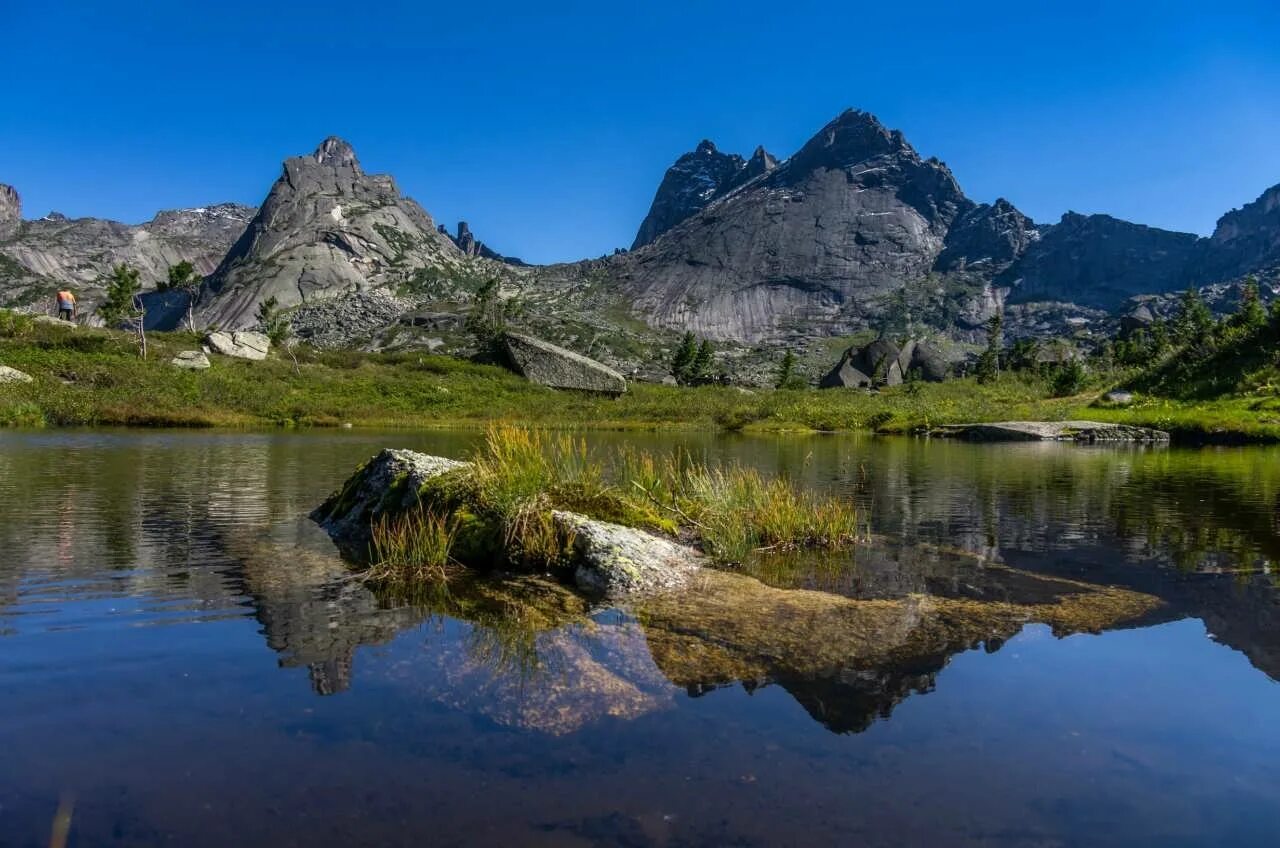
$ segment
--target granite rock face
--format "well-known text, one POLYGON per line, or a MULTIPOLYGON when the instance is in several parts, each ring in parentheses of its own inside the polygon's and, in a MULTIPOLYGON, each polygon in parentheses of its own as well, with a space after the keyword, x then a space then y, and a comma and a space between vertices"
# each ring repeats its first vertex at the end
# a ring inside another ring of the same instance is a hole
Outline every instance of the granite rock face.
POLYGON ((1002 197, 993 204, 981 204, 971 209, 960 217, 948 231, 944 248, 935 263, 936 270, 944 272, 955 271, 969 271, 990 274, 1005 270, 1025 253, 1030 245, 1039 240, 1040 233, 1033 221, 1002 197))
POLYGON ((1083 305, 1114 309, 1134 295, 1185 288, 1187 270, 1200 248, 1198 236, 1139 225, 1104 215, 1085 215, 1066 213, 1058 224, 1043 228, 1040 238, 1030 245, 1020 260, 1003 274, 1002 281, 1010 287, 1010 303, 1040 300, 1066 300, 1083 305))
POLYGON ((450 238, 440 233, 427 213, 414 201, 401 195, 391 176, 365 174, 348 142, 332 137, 325 140, 312 154, 288 159, 259 211, 205 284, 196 310, 197 322, 234 330, 256 324, 258 305, 272 296, 284 310, 345 294, 406 283, 420 272, 438 272, 461 267, 466 258, 450 238))
POLYGON ((167 276, 169 266, 189 260, 200 274, 210 273, 242 232, 255 210, 233 203, 158 213, 151 221, 136 226, 97 218, 70 219, 55 212, 36 220, 22 221, 20 196, 11 186, 0 186, 0 306, 38 305, 57 287, 69 286, 76 292, 82 315, 90 316, 102 296, 101 278, 121 262, 137 269, 145 291, 167 276))
POLYGON ((634 299, 635 311, 655 325, 689 330, 714 339, 761 341, 777 337, 789 327, 802 326, 833 336, 875 311, 875 303, 910 279, 921 278, 933 268, 953 221, 977 206, 965 197, 948 169, 939 161, 920 157, 899 132, 888 130, 868 113, 847 111, 831 122, 790 159, 738 189, 719 197, 642 249, 620 257, 615 267, 621 286, 634 299))
POLYGON ((534 383, 560 389, 569 389, 618 395, 626 392, 626 381, 622 375, 598 362, 582 355, 550 343, 522 334, 508 332, 504 339, 505 348, 512 365, 522 376, 534 383))
POLYGON ((0 184, 0 239, 5 238, 17 231, 21 224, 21 200, 15 188, 4 184, 0 184))
POLYGON ((721 196, 776 167, 778 161, 760 146, 748 161, 738 155, 721 153, 712 141, 704 140, 691 152, 683 155, 667 170, 646 216, 632 245, 633 249, 647 245, 721 196))
POLYGON ((1280 183, 1269 189, 1254 201, 1221 217, 1205 249, 1205 254, 1197 269, 1203 282, 1207 282, 1238 277, 1256 270, 1280 266, 1280 183))

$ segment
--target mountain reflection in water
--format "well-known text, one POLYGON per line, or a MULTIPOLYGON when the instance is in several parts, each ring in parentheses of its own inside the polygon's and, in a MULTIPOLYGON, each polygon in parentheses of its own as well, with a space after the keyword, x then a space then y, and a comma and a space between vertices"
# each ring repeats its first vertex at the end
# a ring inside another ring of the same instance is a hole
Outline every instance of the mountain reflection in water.
MULTIPOLYGON (((735 572, 709 571, 694 591, 645 600, 624 609, 602 609, 543 577, 472 576, 404 598, 372 591, 351 576, 324 534, 302 517, 367 456, 386 444, 461 457, 475 434, 427 433, 365 434, 137 433, 132 432, 0 433, 0 652, 0 705, 8 715, 25 715, 41 697, 64 698, 66 684, 145 657, 159 669, 199 666, 201 653, 216 649, 198 635, 219 632, 216 650, 239 670, 256 662, 238 624, 252 617, 260 656, 263 641, 283 669, 304 669, 314 694, 340 697, 394 691, 396 699, 554 740, 640 720, 674 722, 689 697, 714 699, 721 688, 783 692, 826 732, 857 734, 888 718, 914 695, 947 686, 941 674, 958 654, 996 651, 1033 623, 1057 636, 1125 630, 1191 618, 1273 680, 1280 680, 1280 609, 1271 569, 1280 547, 1280 453, 1269 449, 1194 451, 1049 445, 984 446, 874 438, 679 439, 680 445, 709 458, 747 462, 856 500, 869 542, 849 552, 760 557, 735 572), (165 632, 188 633, 194 654, 164 653, 165 632)), ((667 448, 672 438, 601 435, 590 438, 601 449, 622 441, 667 448)), ((26 769, 54 773, 57 765, 22 758, 23 740, 0 733, 26 769)), ((637 824, 570 826, 576 838, 603 826, 609 842, 637 824)), ((8 808, 36 819, 38 804, 19 793, 8 808)), ((352 714, 378 746, 375 712, 352 714)), ((227 682, 219 695, 231 707, 239 684, 227 682)), ((83 720, 77 709, 63 705, 62 721, 83 720)), ((557 825, 543 832, 555 843, 567 834, 557 825)), ((0 793, 21 774, 0 777, 0 793)))

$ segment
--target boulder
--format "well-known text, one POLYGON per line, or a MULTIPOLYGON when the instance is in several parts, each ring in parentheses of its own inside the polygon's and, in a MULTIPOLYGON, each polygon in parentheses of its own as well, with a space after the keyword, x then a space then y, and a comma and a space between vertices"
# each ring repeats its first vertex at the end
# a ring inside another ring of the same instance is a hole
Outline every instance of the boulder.
POLYGON ((33 381, 32 377, 26 373, 8 366, 0 365, 0 384, 19 383, 29 383, 33 381))
POLYGON ((384 449, 355 472, 342 487, 311 513, 310 517, 323 528, 346 555, 358 560, 367 559, 372 523, 384 514, 402 511, 417 503, 420 489, 428 480, 459 468, 466 467, 469 463, 407 450, 384 449))
POLYGON ((269 338, 263 333, 250 331, 224 332, 218 331, 207 334, 204 341, 213 352, 226 356, 251 360, 262 360, 266 358, 271 346, 269 338))
POLYGON ((1125 390, 1114 390, 1106 393, 1102 398, 1104 402, 1111 405, 1126 406, 1132 403, 1134 399, 1134 395, 1130 392, 1125 390))
POLYGON ((1150 308, 1145 303, 1140 303, 1120 318, 1120 338, 1128 339, 1138 332, 1149 330, 1156 320, 1150 308))
POLYGON ((914 370, 926 381, 939 382, 947 378, 950 366, 939 351, 924 342, 910 340, 900 349, 889 340, 880 338, 863 347, 847 349, 838 364, 819 383, 820 388, 873 388, 898 385, 914 370))
POLYGON ((181 351, 176 356, 171 359, 171 364, 176 367, 189 370, 204 370, 210 368, 211 364, 205 353, 201 350, 195 350, 191 351, 181 351))
POLYGON ((690 548, 641 530, 596 520, 572 512, 556 511, 551 515, 559 532, 570 539, 574 556, 573 581, 580 590, 591 594, 613 598, 673 589, 685 586, 702 565, 702 556, 690 548))
POLYGON ((69 321, 56 317, 45 315, 35 315, 31 319, 37 323, 64 328, 73 329, 79 325, 73 321, 69 321))
POLYGON ((505 334, 504 341, 507 354, 514 369, 531 382, 559 389, 571 389, 617 395, 626 392, 626 381, 622 375, 598 362, 569 350, 526 335, 510 332, 505 334))

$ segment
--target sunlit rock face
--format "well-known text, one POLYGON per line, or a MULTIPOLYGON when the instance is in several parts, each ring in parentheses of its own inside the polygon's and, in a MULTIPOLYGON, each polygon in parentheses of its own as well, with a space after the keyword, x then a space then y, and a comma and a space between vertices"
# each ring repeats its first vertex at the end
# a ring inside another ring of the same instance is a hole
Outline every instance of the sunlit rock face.
POLYGON ((82 315, 90 315, 102 295, 102 279, 115 265, 124 263, 139 271, 139 280, 146 289, 167 278, 169 266, 185 261, 191 262, 198 274, 211 273, 242 232, 255 211, 250 207, 228 203, 204 207, 159 212, 151 221, 136 225, 95 218, 69 218, 56 212, 34 220, 23 221, 20 195, 13 186, 0 185, 0 306, 30 306, 57 287, 71 287, 77 293, 82 315))
POLYGON ((391 175, 365 174, 350 143, 331 136, 310 155, 286 159, 283 171, 252 221, 206 283, 196 315, 202 323, 237 329, 255 323, 258 305, 270 297, 285 308, 354 292, 406 282, 418 271, 458 268, 467 257, 416 202, 401 195, 391 175))

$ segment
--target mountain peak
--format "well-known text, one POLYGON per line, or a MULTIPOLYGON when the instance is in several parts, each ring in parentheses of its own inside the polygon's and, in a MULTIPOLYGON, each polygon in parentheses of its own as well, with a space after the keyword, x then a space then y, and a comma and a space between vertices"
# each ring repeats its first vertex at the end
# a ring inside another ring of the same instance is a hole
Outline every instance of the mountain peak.
POLYGON ((312 156, 318 164, 339 167, 349 166, 358 170, 360 166, 353 147, 345 140, 336 136, 329 136, 317 147, 312 156))
POLYGON ((705 155, 718 153, 718 149, 714 142, 708 139, 704 139, 696 146, 694 153, 697 154, 705 155))
POLYGON ((914 152, 900 131, 887 129, 872 113, 847 108, 824 127, 802 147, 792 160, 803 170, 818 167, 842 167, 881 155, 909 151, 914 152))

